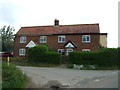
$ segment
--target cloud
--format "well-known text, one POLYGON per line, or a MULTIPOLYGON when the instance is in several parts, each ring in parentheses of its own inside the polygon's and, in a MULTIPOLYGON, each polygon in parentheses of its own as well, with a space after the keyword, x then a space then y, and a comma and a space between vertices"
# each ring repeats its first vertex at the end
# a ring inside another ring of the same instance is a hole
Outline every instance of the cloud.
POLYGON ((16 14, 15 13, 17 6, 15 3, 9 2, 5 1, 7 2, 0 2, 0 21, 3 21, 4 23, 11 24, 15 24, 16 22, 16 15, 15 17, 16 14))
MULTIPOLYGON (((58 1, 54 0, 0 0, 0 25, 3 25, 3 23, 8 24, 12 24, 12 26, 20 28, 22 26, 34 26, 49 25, 53 25, 54 23, 54 19, 56 18, 60 20, 60 24, 62 25, 69 24, 75 24, 94 23, 99 23, 100 25, 100 31, 103 33, 108 33, 108 46, 110 47, 117 46, 118 41, 117 40, 116 38, 118 37, 117 30, 117 19, 118 21, 117 14, 118 10, 117 12, 118 7, 117 6, 118 0, 56 0, 58 1), (112 42, 113 40, 114 42, 114 43, 112 42)), ((16 29, 17 31, 20 29, 16 29)))

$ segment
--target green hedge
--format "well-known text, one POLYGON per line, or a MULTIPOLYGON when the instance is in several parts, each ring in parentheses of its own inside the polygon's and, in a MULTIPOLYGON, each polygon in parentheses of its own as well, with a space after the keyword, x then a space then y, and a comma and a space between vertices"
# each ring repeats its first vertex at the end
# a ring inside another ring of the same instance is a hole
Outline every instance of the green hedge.
POLYGON ((28 52, 28 61, 31 62, 38 62, 43 63, 56 64, 60 64, 60 58, 61 54, 57 52, 49 52, 47 48, 49 48, 43 45, 40 45, 29 49, 28 52))
POLYGON ((91 65, 95 64, 93 65, 106 66, 118 66, 118 49, 110 48, 104 48, 106 49, 101 49, 97 51, 83 52, 71 52, 69 55, 69 63, 76 64, 84 64, 82 65, 87 64, 93 64, 91 65))

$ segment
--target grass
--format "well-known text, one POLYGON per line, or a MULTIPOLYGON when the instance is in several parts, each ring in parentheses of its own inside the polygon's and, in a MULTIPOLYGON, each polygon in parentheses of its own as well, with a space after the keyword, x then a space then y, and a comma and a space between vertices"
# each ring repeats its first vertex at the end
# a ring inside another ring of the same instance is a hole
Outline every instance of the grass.
MULTIPOLYGON (((43 63, 29 62, 14 62, 13 64, 21 66, 26 66, 39 67, 57 67, 61 65, 57 64, 47 64, 43 63)), ((118 70, 118 67, 116 66, 103 66, 105 67, 101 66, 97 66, 94 70, 114 70, 118 70)), ((67 68, 71 68, 72 69, 73 68, 73 64, 67 64, 66 66, 67 68)), ((92 70, 94 69, 87 67, 86 67, 81 70, 92 70)), ((87 66, 87 65, 86 64, 86 66, 87 66)))
POLYGON ((24 66, 28 66, 39 67, 55 67, 60 65, 58 64, 50 64, 42 63, 30 62, 13 62, 14 65, 24 66))
POLYGON ((25 88, 26 87, 29 80, 28 77, 24 74, 23 74, 21 70, 15 66, 16 65, 10 64, 8 66, 8 64, 4 62, 3 64, 2 62, 2 76, 3 80, 2 84, 2 88, 25 88))
POLYGON ((116 66, 108 66, 104 67, 106 66, 102 67, 102 65, 100 68, 100 66, 95 69, 97 70, 118 70, 118 67, 116 66))
MULTIPOLYGON (((118 67, 116 66, 98 66, 94 69, 93 69, 89 67, 87 66, 89 65, 84 65, 85 67, 79 70, 118 70, 118 67)), ((67 66, 65 67, 73 69, 74 68, 73 64, 67 64, 67 66)), ((79 69, 79 68, 78 67, 78 69, 79 69)))
POLYGON ((0 90, 2 89, 2 61, 0 61, 0 90))

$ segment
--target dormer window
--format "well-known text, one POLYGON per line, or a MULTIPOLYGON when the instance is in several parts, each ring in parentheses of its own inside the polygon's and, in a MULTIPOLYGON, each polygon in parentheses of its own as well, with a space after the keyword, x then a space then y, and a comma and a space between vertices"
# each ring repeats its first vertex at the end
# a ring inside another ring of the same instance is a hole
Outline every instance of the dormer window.
POLYGON ((26 43, 26 36, 21 36, 20 39, 20 43, 26 43))
POLYGON ((65 36, 58 36, 58 42, 60 43, 64 43, 65 41, 65 36))
POLYGON ((47 41, 47 37, 45 36, 41 36, 40 39, 40 43, 46 43, 47 41))

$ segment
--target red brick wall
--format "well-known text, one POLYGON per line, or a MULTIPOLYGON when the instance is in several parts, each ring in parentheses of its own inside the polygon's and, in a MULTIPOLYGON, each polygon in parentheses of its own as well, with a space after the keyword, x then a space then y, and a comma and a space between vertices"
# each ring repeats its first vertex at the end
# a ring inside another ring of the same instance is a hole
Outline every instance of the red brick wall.
MULTIPOLYGON (((66 42, 64 43, 58 43, 58 36, 60 35, 47 36, 47 42, 48 46, 54 50, 55 51, 57 51, 59 49, 63 49, 65 44, 69 41, 70 41, 74 42, 77 46, 77 48, 73 49, 77 51, 82 51, 82 49, 90 49, 91 51, 98 50, 99 49, 100 41, 99 42, 100 35, 98 34, 92 34, 90 35, 91 39, 91 42, 85 43, 82 42, 82 35, 65 35, 66 37, 66 42)), ((22 48, 27 48, 25 47, 32 39, 34 42, 38 42, 36 43, 41 44, 40 41, 40 36, 27 36, 26 41, 26 43, 20 43, 20 36, 16 36, 15 38, 14 47, 14 55, 15 57, 19 56, 19 49, 22 48)), ((62 36, 64 36, 63 34, 62 36)))

